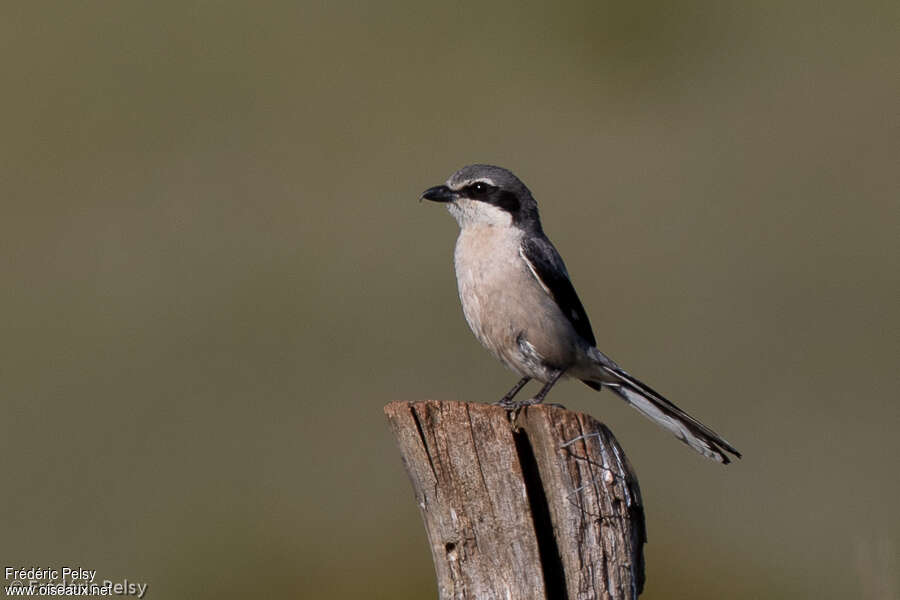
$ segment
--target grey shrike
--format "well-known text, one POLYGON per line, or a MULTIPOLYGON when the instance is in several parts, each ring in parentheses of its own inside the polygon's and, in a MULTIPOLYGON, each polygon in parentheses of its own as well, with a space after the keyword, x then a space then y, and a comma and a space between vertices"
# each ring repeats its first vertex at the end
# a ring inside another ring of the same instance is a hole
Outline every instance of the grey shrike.
POLYGON ((740 458, 741 454, 718 434, 683 411, 648 386, 626 372, 595 347, 596 343, 589 320, 570 280, 564 262, 542 229, 536 202, 528 188, 511 171, 495 166, 477 164, 464 167, 452 175, 445 184, 430 188, 422 194, 422 198, 445 204, 460 226, 455 249, 454 261, 460 299, 466 321, 477 338, 492 355, 523 378, 497 403, 511 409, 542 402, 551 388, 563 375, 581 380, 595 391, 607 387, 639 411, 663 427, 704 456, 723 463, 729 463, 728 451, 740 458), (544 382, 543 387, 533 399, 515 402, 513 398, 531 378, 544 382))

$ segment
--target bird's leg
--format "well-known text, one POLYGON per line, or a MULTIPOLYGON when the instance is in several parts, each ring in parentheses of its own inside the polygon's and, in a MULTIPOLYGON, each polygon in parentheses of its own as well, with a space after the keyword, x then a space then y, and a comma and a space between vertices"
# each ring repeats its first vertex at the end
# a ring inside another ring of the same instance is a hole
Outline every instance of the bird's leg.
POLYGON ((561 369, 552 374, 550 379, 542 388, 535 397, 530 400, 528 404, 538 404, 542 402, 550 390, 561 377, 564 373, 566 369, 561 369))
POLYGON ((561 369, 553 372, 550 379, 542 388, 537 395, 533 398, 516 402, 511 402, 504 405, 508 408, 518 409, 527 406, 542 403, 547 394, 564 373, 566 369, 561 369))
POLYGON ((509 390, 500 401, 497 402, 496 405, 503 406, 508 406, 512 404, 512 401, 515 396, 531 379, 530 377, 523 377, 519 382, 514 385, 512 389, 509 390))

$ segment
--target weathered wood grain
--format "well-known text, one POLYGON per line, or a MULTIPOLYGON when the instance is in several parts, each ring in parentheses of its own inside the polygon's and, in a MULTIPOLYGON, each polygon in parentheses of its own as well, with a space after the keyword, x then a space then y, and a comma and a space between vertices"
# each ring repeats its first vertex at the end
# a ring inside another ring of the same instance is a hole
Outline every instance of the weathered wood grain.
POLYGON ((433 557, 441 600, 484 599, 636 599, 644 584, 643 546, 646 537, 638 482, 621 448, 607 428, 589 416, 550 405, 529 406, 515 415, 500 407, 476 403, 423 401, 390 403, 385 409, 420 507, 433 557))

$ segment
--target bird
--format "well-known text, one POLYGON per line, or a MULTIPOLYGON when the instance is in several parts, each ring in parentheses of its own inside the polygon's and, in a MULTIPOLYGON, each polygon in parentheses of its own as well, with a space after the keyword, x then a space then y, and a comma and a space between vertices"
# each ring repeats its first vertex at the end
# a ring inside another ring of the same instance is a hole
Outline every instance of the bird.
POLYGON ((729 453, 740 459, 741 453, 722 437, 625 370, 598 349, 590 321, 572 283, 563 259, 543 230, 536 201, 527 186, 508 169, 486 164, 470 164, 453 173, 444 184, 428 188, 419 198, 444 204, 460 226, 454 252, 454 266, 464 317, 476 338, 494 357, 522 378, 496 404, 512 410, 543 402, 552 387, 563 377, 579 380, 595 390, 608 389, 702 455, 724 464, 730 463, 729 453), (515 396, 533 378, 544 385, 532 399, 515 401, 515 396))

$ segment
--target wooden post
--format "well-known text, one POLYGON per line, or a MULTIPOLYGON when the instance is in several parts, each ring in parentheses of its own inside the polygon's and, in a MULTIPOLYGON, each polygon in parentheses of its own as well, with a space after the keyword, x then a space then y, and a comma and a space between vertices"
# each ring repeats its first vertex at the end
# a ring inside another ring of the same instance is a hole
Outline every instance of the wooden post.
POLYGON ((620 446, 607 428, 592 417, 551 405, 530 406, 515 414, 497 406, 475 403, 425 401, 390 403, 384 408, 413 486, 431 547, 441 600, 600 599, 621 600, 638 598, 644 583, 643 545, 646 539, 642 504, 637 479, 620 446))

